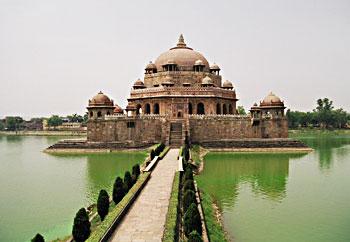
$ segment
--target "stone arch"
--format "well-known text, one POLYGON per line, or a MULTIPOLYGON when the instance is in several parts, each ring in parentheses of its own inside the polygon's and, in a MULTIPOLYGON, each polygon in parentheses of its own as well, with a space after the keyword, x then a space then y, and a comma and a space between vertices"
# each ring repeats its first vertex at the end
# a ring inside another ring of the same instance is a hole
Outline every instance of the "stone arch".
POLYGON ((106 111, 108 112, 105 114, 110 115, 110 111, 106 111))
POLYGON ((142 111, 141 104, 138 104, 136 107, 136 114, 139 115, 143 112, 142 111))
POLYGON ((145 106, 145 114, 150 114, 151 110, 150 104, 148 103, 146 103, 145 106))
POLYGON ((232 104, 229 104, 229 114, 233 114, 233 109, 232 104))
POLYGON ((223 110, 223 114, 227 114, 227 109, 226 104, 223 104, 222 110, 223 108, 222 112, 223 110))
POLYGON ((158 103, 155 103, 153 107, 153 113, 155 114, 159 114, 160 112, 160 108, 158 103))
POLYGON ((102 117, 102 112, 100 111, 97 112, 97 117, 102 117))
POLYGON ((216 114, 221 114, 221 105, 218 103, 217 102, 216 109, 216 114))
POLYGON ((203 103, 201 102, 197 104, 197 114, 202 115, 206 114, 205 113, 205 107, 203 103))
POLYGON ((193 110, 192 103, 188 103, 188 114, 191 114, 189 115, 193 114, 193 110))
POLYGON ((89 113, 91 119, 93 116, 93 112, 91 111, 89 113))

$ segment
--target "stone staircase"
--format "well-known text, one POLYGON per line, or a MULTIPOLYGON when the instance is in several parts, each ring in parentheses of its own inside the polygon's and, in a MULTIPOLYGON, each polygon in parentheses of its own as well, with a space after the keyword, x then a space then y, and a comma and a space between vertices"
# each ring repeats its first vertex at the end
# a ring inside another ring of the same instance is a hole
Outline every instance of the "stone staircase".
POLYGON ((179 147, 183 145, 182 125, 182 122, 172 122, 170 125, 170 134, 169 143, 170 147, 179 147))

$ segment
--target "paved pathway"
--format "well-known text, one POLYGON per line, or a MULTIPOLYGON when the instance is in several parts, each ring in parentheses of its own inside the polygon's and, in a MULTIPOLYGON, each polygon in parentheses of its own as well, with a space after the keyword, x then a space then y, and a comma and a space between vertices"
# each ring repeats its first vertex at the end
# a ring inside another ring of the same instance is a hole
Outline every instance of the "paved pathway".
POLYGON ((150 179, 129 211, 110 239, 110 241, 127 242, 161 242, 165 223, 166 217, 174 175, 178 165, 177 158, 179 150, 177 149, 171 149, 163 159, 159 161, 152 173, 150 179))

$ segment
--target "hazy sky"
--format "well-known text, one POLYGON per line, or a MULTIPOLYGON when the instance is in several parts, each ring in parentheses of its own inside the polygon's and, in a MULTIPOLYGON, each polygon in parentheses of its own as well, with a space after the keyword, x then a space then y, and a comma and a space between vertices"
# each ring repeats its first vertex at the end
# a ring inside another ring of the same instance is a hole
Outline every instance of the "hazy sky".
POLYGON ((311 110, 315 105, 317 98, 328 97, 334 100, 335 107, 343 107, 350 112, 350 0, 264 0, 192 1, 188 0, 166 1, 66 0, 0 0, 0 116, 19 114, 25 117, 59 114, 84 113, 88 99, 101 90, 109 95, 124 108, 133 82, 138 78, 142 78, 145 65, 151 60, 155 60, 159 54, 176 44, 179 34, 183 33, 187 44, 204 55, 210 63, 216 62, 222 69, 222 78, 230 80, 234 83, 239 99, 239 104, 247 108, 262 99, 271 90, 284 99, 287 107, 300 110, 311 110))

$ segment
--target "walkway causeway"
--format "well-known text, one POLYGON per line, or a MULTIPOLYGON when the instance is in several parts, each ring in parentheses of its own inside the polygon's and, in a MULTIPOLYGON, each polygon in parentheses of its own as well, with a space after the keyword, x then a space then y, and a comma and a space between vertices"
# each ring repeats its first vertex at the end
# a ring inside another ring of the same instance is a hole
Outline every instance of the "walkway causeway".
POLYGON ((174 176, 178 166, 177 157, 180 149, 171 149, 163 159, 159 161, 152 173, 150 179, 132 206, 127 214, 112 235, 110 241, 125 242, 161 242, 165 223, 174 176))

